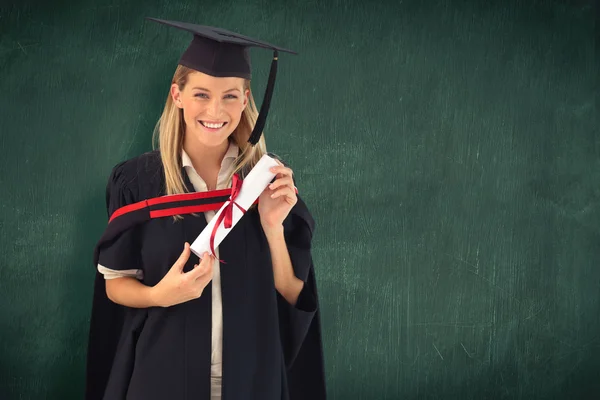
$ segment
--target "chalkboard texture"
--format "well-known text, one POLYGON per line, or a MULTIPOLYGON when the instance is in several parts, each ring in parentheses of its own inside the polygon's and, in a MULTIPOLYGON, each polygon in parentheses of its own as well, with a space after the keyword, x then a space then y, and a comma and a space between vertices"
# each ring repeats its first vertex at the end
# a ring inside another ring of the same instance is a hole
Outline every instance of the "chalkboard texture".
MULTIPOLYGON (((151 148, 151 133, 164 104, 178 57, 190 37, 143 20, 147 16, 219 26, 299 51, 299 56, 281 55, 275 95, 265 131, 268 147, 294 167, 299 190, 317 220, 314 253, 320 291, 328 390, 330 399, 600 399, 600 144, 597 95, 599 74, 596 9, 593 1, 357 0, 140 1, 136 0, 24 1, 0 5, 0 399, 81 399, 83 394, 85 358, 93 276, 92 250, 105 225, 104 190, 111 167, 151 148)), ((270 61, 270 52, 252 49, 255 97, 260 104, 270 61)))

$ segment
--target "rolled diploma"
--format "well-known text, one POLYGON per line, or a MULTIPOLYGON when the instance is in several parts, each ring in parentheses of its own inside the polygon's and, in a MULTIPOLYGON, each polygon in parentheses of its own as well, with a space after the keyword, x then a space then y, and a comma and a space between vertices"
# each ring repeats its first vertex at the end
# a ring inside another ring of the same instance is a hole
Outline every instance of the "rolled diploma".
MULTIPOLYGON (((243 181, 242 186, 235 202, 241 206, 244 210, 248 209, 265 189, 275 176, 270 170, 270 168, 279 165, 276 160, 265 154, 261 158, 243 181)), ((210 246, 210 239, 214 226, 220 215, 229 203, 228 200, 219 210, 192 244, 190 248, 193 253, 201 258, 205 251, 211 253, 210 246)), ((221 221, 220 225, 216 232, 214 242, 214 248, 216 249, 229 232, 237 223, 242 218, 243 213, 237 206, 233 205, 232 220, 232 225, 230 229, 225 229, 223 225, 225 220, 221 221)))

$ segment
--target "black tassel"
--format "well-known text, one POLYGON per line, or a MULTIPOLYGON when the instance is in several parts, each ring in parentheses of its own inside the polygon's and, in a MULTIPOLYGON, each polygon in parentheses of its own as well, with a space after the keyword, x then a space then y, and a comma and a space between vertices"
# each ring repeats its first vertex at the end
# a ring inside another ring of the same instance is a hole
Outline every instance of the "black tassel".
POLYGON ((274 50, 273 60, 271 64, 270 72, 264 97, 258 117, 254 128, 250 136, 248 141, 251 145, 255 145, 259 140, 265 125, 273 93, 277 71, 278 51, 274 50))

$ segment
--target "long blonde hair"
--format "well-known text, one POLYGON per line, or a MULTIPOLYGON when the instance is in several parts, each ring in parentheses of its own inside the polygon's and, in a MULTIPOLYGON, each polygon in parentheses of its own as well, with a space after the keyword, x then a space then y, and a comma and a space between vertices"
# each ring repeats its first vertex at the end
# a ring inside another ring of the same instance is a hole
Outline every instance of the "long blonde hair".
MULTIPOLYGON (((167 97, 163 112, 154 130, 153 139, 153 147, 159 149, 164 170, 166 187, 165 194, 170 195, 188 192, 182 172, 182 163, 181 159, 185 127, 185 122, 183 116, 183 110, 177 107, 169 93, 167 97)), ((234 140, 241 151, 235 162, 234 170, 229 178, 236 173, 240 173, 243 177, 255 165, 266 152, 266 143, 263 135, 254 147, 249 144, 248 139, 254 127, 258 116, 258 112, 253 98, 250 86, 250 80, 245 80, 244 89, 250 90, 249 101, 242 114, 239 124, 230 136, 230 140, 234 140)), ((179 64, 173 76, 172 82, 177 84, 180 90, 184 89, 190 74, 197 71, 179 64)))

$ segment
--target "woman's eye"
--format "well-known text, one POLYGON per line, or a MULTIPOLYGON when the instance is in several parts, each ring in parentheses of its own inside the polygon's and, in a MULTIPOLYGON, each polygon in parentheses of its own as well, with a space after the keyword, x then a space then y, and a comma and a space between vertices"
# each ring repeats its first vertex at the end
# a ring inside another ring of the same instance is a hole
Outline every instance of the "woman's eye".
MULTIPOLYGON (((198 93, 193 96, 204 99, 208 99, 209 98, 207 94, 205 93, 198 93)), ((225 99, 235 99, 239 98, 235 95, 231 94, 224 96, 225 99)))

